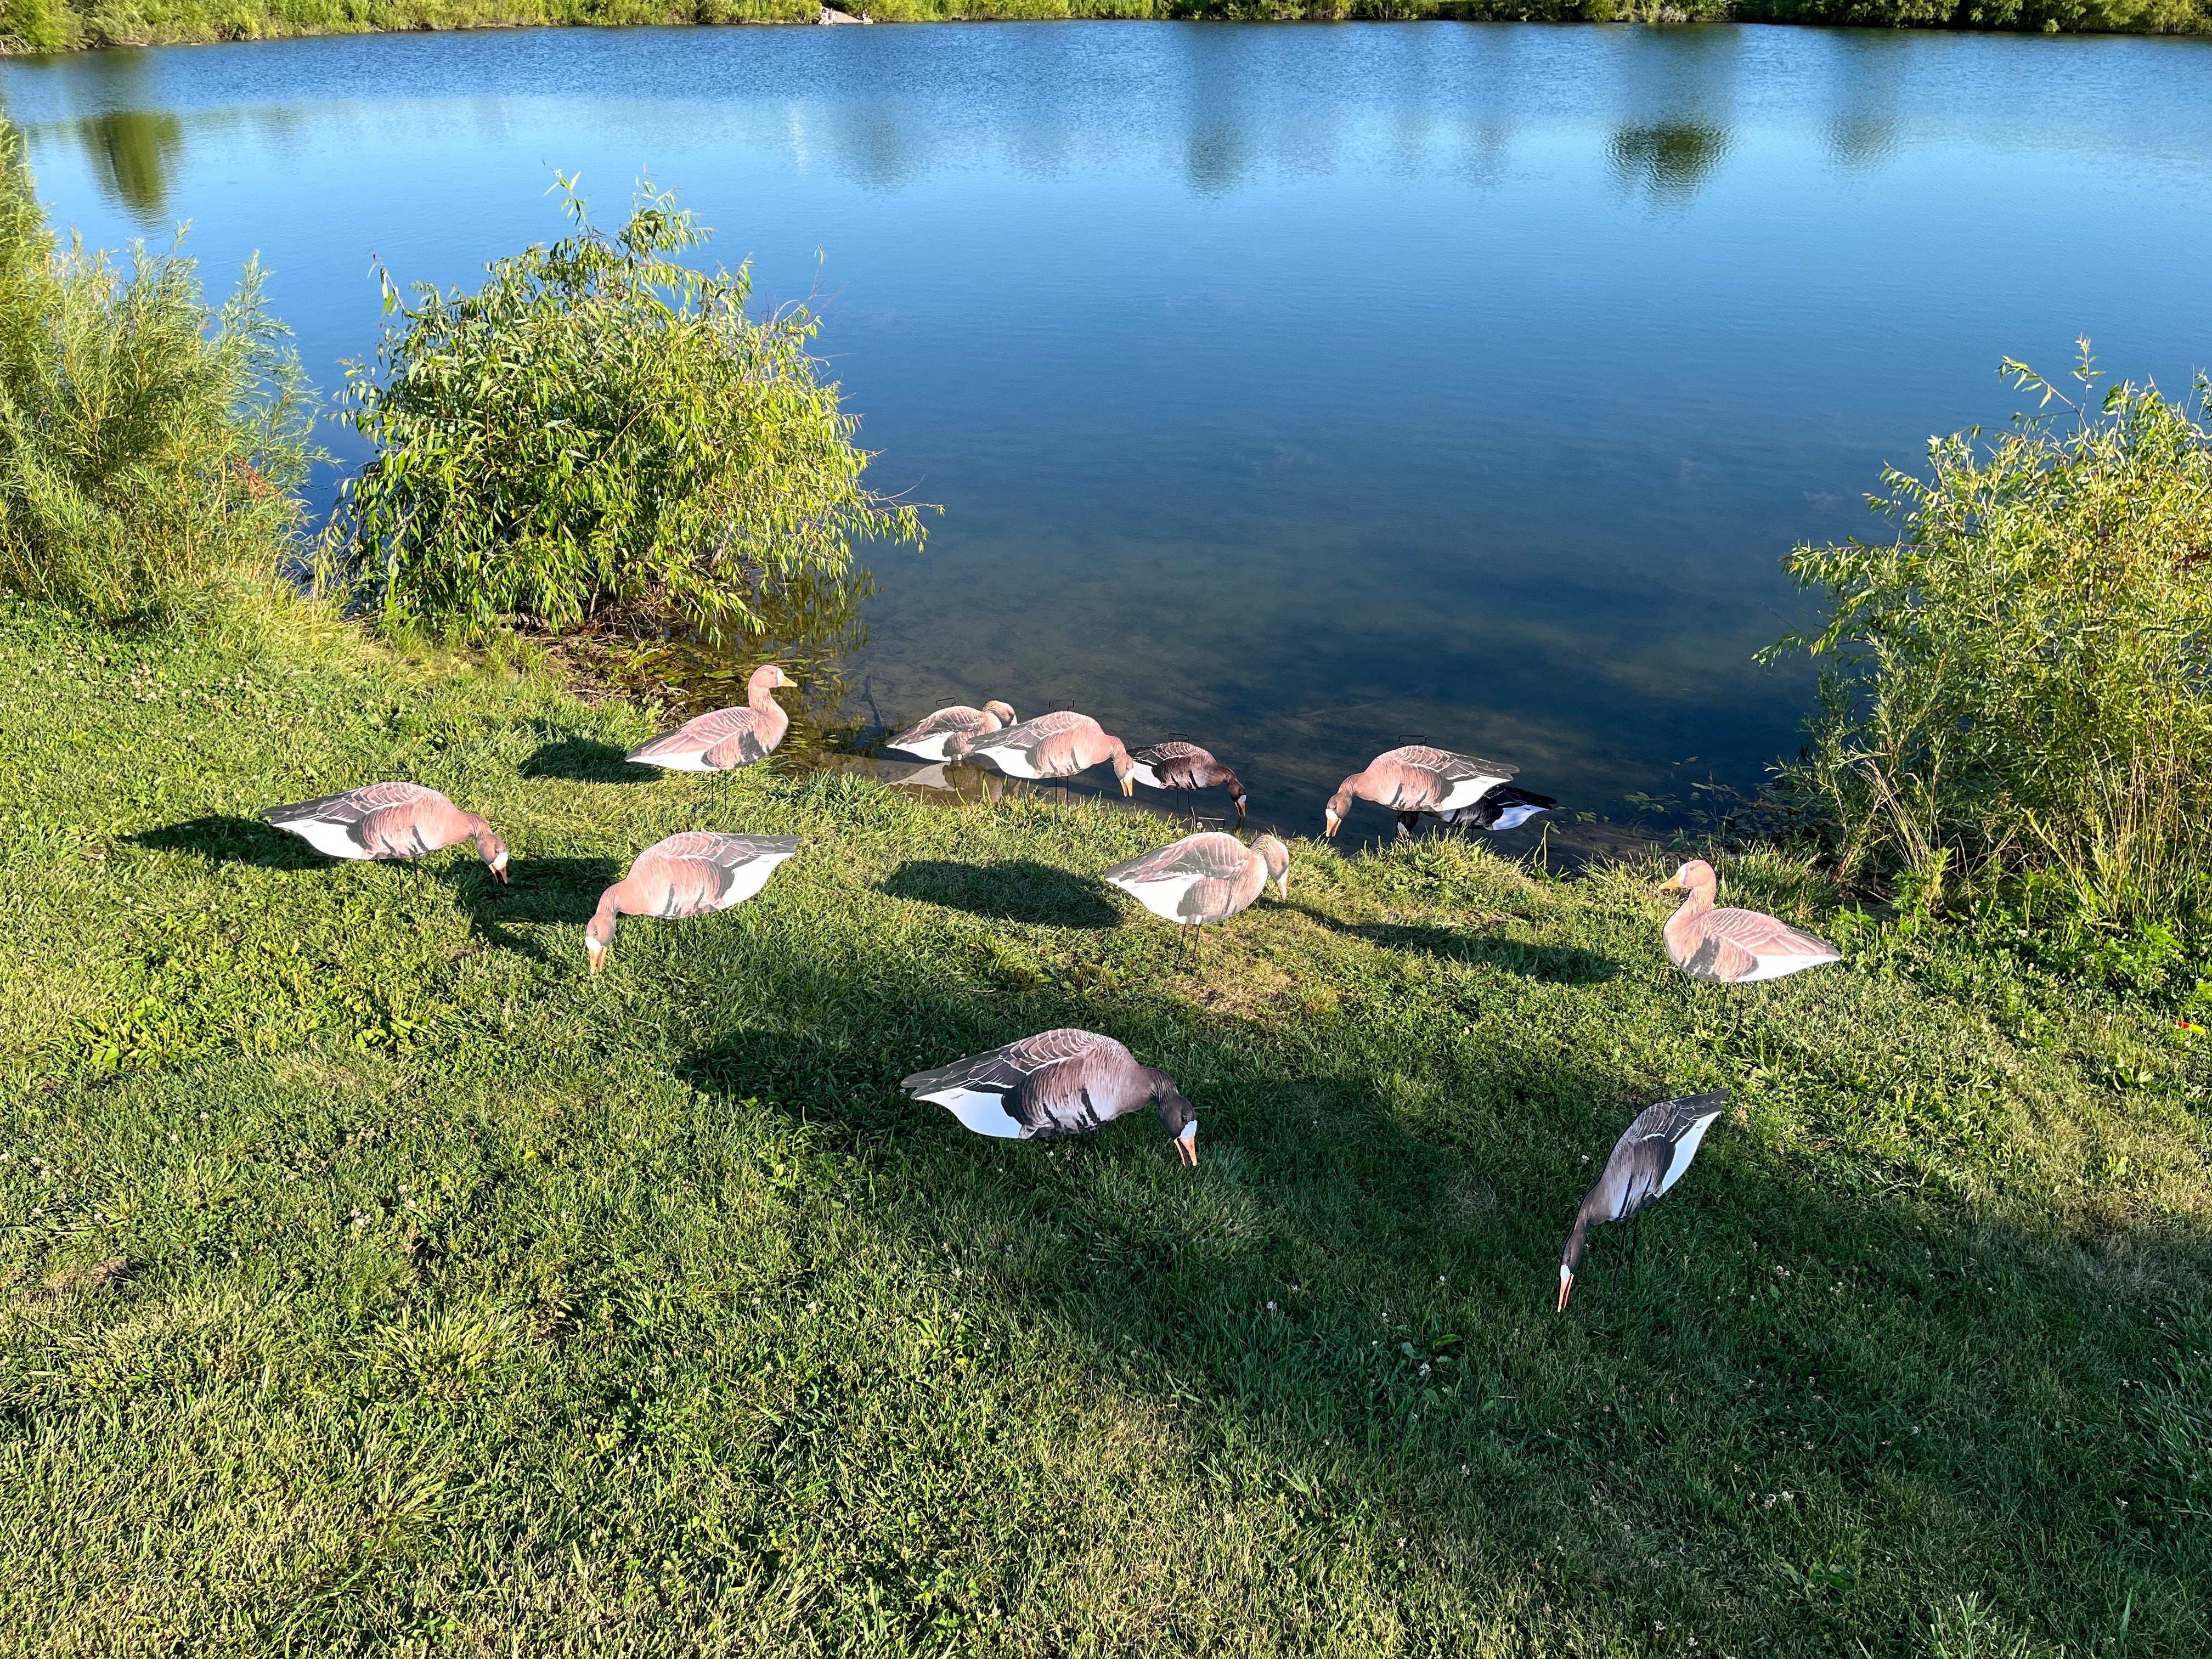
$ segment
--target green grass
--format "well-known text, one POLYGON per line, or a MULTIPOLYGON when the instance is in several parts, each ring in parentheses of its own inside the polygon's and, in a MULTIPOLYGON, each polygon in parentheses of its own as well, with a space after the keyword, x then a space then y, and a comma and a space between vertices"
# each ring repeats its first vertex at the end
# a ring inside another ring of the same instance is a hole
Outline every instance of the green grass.
POLYGON ((1646 1654, 2203 1654, 2212 1638, 2212 1306, 2206 1287, 2208 1045, 2164 1009, 2070 988, 1990 948, 1823 909, 1822 888, 1773 856, 1726 866, 1728 891, 1831 929, 1847 965, 1764 988, 1698 987, 1665 964, 1650 868, 1555 881, 1442 842, 1352 860, 1297 845, 1290 891, 1206 937, 1201 963, 1094 876, 1159 836, 1155 824, 1081 804, 935 809, 867 783, 775 774, 633 779, 617 757, 650 723, 627 703, 575 701, 538 672, 392 654, 311 612, 237 599, 173 632, 108 635, 14 600, 0 607, 0 869, 9 900, 0 1019, 0 1653, 1646 1654), (1060 1022, 1109 1030, 1175 1074, 1201 1111, 1201 1168, 1185 1172, 1150 1118, 1056 1149, 981 1141, 895 1089, 903 1073, 1060 1022), (415 866, 329 864, 252 821, 257 807, 390 775, 430 782, 489 815, 514 850, 514 886, 501 889, 461 850, 415 866), (1568 1315, 1552 1313, 1557 1254, 1575 1202, 1627 1116, 1654 1097, 1724 1085, 1738 1101, 1626 1269, 1620 1229, 1600 1229, 1568 1315), (580 925, 634 850, 685 826, 800 833, 806 845, 755 902, 706 921, 625 923, 605 975, 587 976, 580 925))

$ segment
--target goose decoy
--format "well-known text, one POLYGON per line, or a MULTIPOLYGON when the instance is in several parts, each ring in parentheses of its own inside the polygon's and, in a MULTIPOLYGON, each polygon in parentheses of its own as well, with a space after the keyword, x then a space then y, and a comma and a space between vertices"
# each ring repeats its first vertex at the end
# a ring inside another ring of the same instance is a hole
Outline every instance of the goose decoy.
POLYGON ((1491 789, 1510 780, 1516 768, 1419 744, 1400 747, 1377 757, 1362 771, 1345 779, 1325 808, 1326 834, 1334 838, 1355 795, 1402 814, 1437 813, 1474 805, 1491 789))
POLYGON ((325 855, 349 860, 405 860, 473 839, 483 863, 503 884, 507 880, 508 850, 481 816, 462 811, 441 792, 404 781, 385 781, 293 805, 264 810, 258 816, 276 828, 297 836, 325 855))
POLYGON ((778 665, 764 664, 749 676, 747 706, 719 710, 695 718, 674 731, 650 740, 627 756, 629 762, 674 770, 699 772, 732 769, 761 760, 775 749, 788 730, 789 717, 771 696, 773 690, 794 684, 778 665))
POLYGON ((1283 899, 1287 899, 1288 855, 1285 845, 1273 836, 1261 836, 1249 848, 1233 835, 1203 831, 1107 869, 1103 878, 1134 896, 1147 910, 1171 922, 1194 926, 1225 920, 1248 908, 1273 878, 1283 899))
POLYGON ((1218 786, 1225 787, 1234 805, 1240 822, 1246 817, 1247 794, 1237 775, 1206 750, 1185 741, 1167 741, 1129 751, 1135 783, 1162 791, 1193 792, 1218 786))
POLYGON ((1095 719, 1073 711, 1059 711, 993 732, 976 735, 956 732, 944 745, 947 759, 989 759, 1006 775, 1025 779, 1058 779, 1071 776, 1103 761, 1109 761, 1126 797, 1133 793, 1133 762, 1121 739, 1105 732, 1095 719))
POLYGON ((981 737, 1017 724, 1015 711, 1006 703, 995 700, 988 702, 980 709, 961 704, 938 710, 888 742, 884 747, 932 763, 946 759, 945 745, 957 732, 981 737))
POLYGON ((1072 1027, 1043 1032, 948 1066, 909 1075, 899 1085, 915 1097, 946 1107, 971 1131, 989 1136, 1026 1139, 1053 1139, 1081 1133, 1154 1102, 1182 1164, 1196 1165, 1197 1113, 1167 1073, 1139 1062, 1124 1045, 1110 1037, 1072 1027))
POLYGON ((1709 862, 1697 859, 1683 865, 1661 888, 1686 890, 1690 895, 1665 925, 1662 939, 1673 964, 1693 978, 1717 983, 1741 983, 1771 980, 1839 960, 1841 952, 1829 943, 1762 913, 1733 908, 1714 908, 1717 878, 1709 862))
POLYGON ((1670 1189, 1688 1168, 1707 1129, 1727 1105, 1726 1091, 1716 1091, 1697 1096, 1660 1102, 1640 1112, 1613 1146, 1603 1170, 1579 1206, 1560 1261, 1557 1311, 1564 1311, 1583 1250, 1587 1231, 1591 1225, 1635 1218, 1670 1189))
POLYGON ((1403 840, 1424 819, 1434 819, 1444 829, 1476 829, 1494 833, 1517 828, 1530 818, 1557 805, 1557 799, 1522 790, 1508 784, 1498 784, 1471 805, 1434 811, 1402 810, 1399 814, 1399 836, 1403 840))
POLYGON ((584 933, 592 973, 600 972, 621 915, 681 920, 731 908, 759 892, 779 864, 796 853, 798 837, 687 831, 666 838, 639 854, 624 878, 605 890, 584 933))

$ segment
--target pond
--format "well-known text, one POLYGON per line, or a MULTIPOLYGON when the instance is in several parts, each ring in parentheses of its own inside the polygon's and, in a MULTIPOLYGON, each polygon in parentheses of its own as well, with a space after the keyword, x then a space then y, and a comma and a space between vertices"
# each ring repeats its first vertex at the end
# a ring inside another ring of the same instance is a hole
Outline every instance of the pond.
POLYGON ((189 243, 219 281, 258 249, 318 381, 373 345, 380 319, 373 256, 404 281, 469 282, 484 259, 561 231, 551 171, 575 172, 604 217, 647 171, 717 227, 716 256, 753 259, 763 301, 811 301, 882 486, 942 507, 927 551, 879 553, 866 640, 845 665, 854 719, 889 723, 952 700, 1084 708, 1133 741, 1176 732, 1207 742, 1244 774, 1259 817, 1310 830, 1328 788, 1377 750, 1414 737, 1518 764, 1522 782, 1610 819, 1688 808, 1698 784, 1750 789, 1794 743, 1813 677, 1751 659, 1805 614, 1778 562, 1795 542, 1885 533, 1863 507, 1885 463, 1915 465, 1929 434, 2006 418, 2020 401, 1995 374, 2006 353, 2057 372, 2086 334, 2108 370, 2179 390, 2205 361, 2212 247, 2212 42, 1771 29, 1414 25, 1265 27, 1091 23, 854 28, 642 29, 393 36, 94 54, 0 66, 0 89, 56 214, 105 245, 191 221, 189 243))

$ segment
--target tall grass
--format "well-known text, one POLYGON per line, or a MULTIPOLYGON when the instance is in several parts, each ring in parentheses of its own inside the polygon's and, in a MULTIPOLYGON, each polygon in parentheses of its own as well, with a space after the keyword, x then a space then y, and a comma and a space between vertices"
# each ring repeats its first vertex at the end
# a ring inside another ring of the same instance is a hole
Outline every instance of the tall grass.
POLYGON ((2118 385, 2099 398, 2085 341, 2076 400, 2019 363, 2005 363, 2016 385, 2041 401, 1992 443, 1973 431, 1931 441, 1926 479, 1890 471, 1875 505, 1900 525, 1894 543, 1798 548, 1790 563, 1801 585, 1825 594, 1833 615, 1823 632, 1780 642, 1832 659, 1808 750, 1787 781, 1829 807, 1845 874, 1890 874, 1936 903, 1961 892, 2023 888, 2030 903, 2053 894, 2088 922, 2138 927, 2202 913, 2212 880, 2212 436, 2203 423, 2212 386, 2198 382, 2196 410, 2147 386, 2118 385))
POLYGON ((222 568, 246 563, 270 568, 296 527, 299 511, 291 492, 306 477, 313 414, 298 361, 264 305, 261 270, 250 264, 238 289, 218 308, 207 307, 193 260, 134 246, 125 265, 55 240, 37 203, 18 136, 0 124, 0 585, 112 619, 136 612, 222 568))
POLYGON ((617 234, 596 228, 572 191, 573 236, 495 263, 476 293, 419 289, 410 303, 385 279, 388 307, 398 314, 373 367, 356 363, 348 374, 354 422, 378 454, 347 487, 329 541, 341 577, 390 624, 483 638, 517 621, 555 631, 609 620, 678 628, 712 643, 761 635, 775 616, 852 580, 852 542, 865 534, 920 540, 917 515, 866 489, 856 425, 808 352, 817 325, 803 308, 751 317, 747 270, 698 272, 678 262, 708 235, 689 212, 648 189, 617 234))

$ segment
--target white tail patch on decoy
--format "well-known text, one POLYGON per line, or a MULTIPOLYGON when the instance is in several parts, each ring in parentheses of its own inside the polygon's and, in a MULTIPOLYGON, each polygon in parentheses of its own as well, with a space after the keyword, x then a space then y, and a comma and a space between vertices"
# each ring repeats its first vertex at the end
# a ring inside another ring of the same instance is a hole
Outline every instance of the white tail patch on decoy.
POLYGON ((972 1132, 999 1138, 1023 1138, 1024 1125, 1007 1110, 1005 1096, 996 1092, 955 1088, 922 1095, 920 1098, 947 1108, 972 1132))
POLYGON ((1152 768, 1148 763, 1133 760, 1131 775, 1136 782, 1145 787, 1156 789, 1162 789, 1166 787, 1159 782, 1152 768))
POLYGON ((927 762, 943 762, 946 757, 946 746, 956 733, 948 731, 933 734, 903 744, 892 744, 885 746, 892 752, 906 754, 927 762))
POLYGON ((757 855, 731 872, 730 885, 714 908, 726 909, 755 896, 762 890, 780 864, 793 855, 787 852, 757 855))
POLYGON ((362 860, 370 859, 370 853, 349 834, 348 826, 318 818, 307 817, 275 822, 273 827, 300 836, 325 855, 341 859, 362 860))
POLYGON ((1507 777, 1479 774, 1476 777, 1453 782, 1433 810, 1442 811, 1472 805, 1494 787, 1507 781, 1507 777))
POLYGON ((1197 924, 1201 919, 1181 909, 1182 897, 1199 882, 1211 878, 1202 875, 1188 875, 1139 883, 1116 881, 1113 883, 1138 900, 1150 913, 1176 924, 1197 924))
POLYGON ((1658 1190, 1662 1196, 1681 1178, 1692 1164, 1704 1135, 1721 1113, 1717 1110, 1696 1121, 1676 1144, 1671 1163, 1662 1180, 1658 1190))

